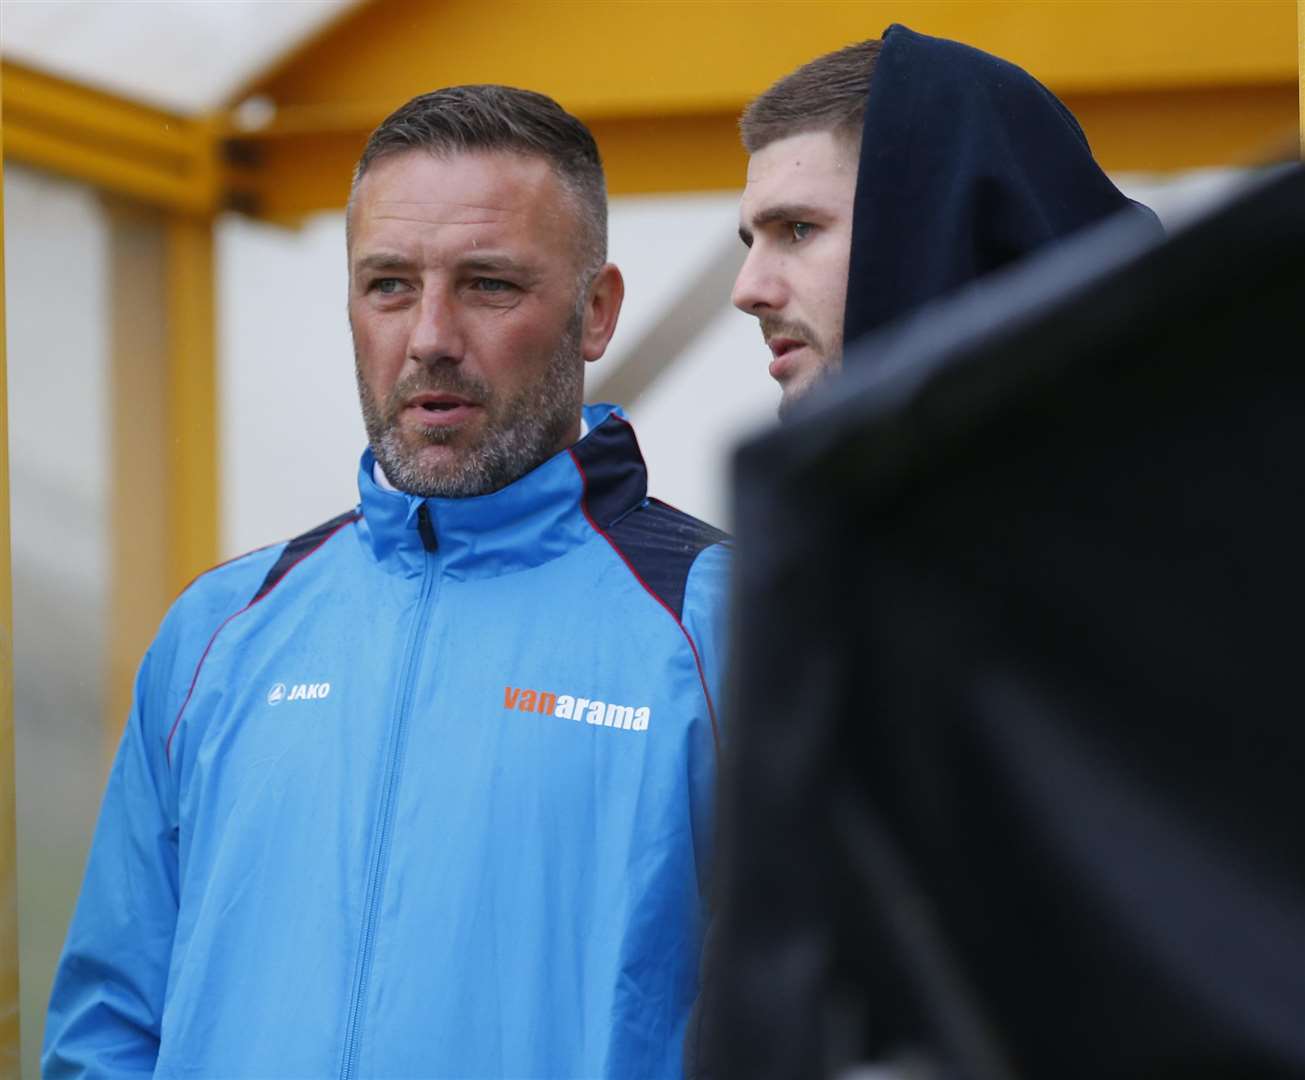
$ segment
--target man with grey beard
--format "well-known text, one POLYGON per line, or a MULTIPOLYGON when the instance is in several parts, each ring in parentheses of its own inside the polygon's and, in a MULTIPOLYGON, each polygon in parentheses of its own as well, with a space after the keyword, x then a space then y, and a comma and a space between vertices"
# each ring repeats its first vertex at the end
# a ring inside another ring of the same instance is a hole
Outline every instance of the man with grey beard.
POLYGON ((622 275, 606 258, 606 194, 598 151, 588 130, 547 97, 501 86, 462 86, 420 96, 394 113, 373 133, 355 172, 348 211, 349 309, 360 399, 371 448, 362 457, 359 506, 289 543, 249 554, 204 575, 175 603, 143 665, 53 994, 46 1030, 45 1075, 676 1077, 697 975, 709 865, 727 547, 719 532, 646 496, 646 473, 631 426, 613 405, 582 406, 583 365, 604 355, 622 305, 622 275))

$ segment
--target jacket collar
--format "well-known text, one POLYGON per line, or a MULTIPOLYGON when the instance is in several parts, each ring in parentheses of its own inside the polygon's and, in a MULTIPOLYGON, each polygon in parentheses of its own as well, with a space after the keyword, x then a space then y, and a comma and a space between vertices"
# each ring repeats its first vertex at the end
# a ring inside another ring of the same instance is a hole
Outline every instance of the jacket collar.
POLYGON ((369 448, 363 455, 358 478, 363 518, 361 529, 372 554, 383 566, 401 573, 419 574, 429 558, 435 560, 440 572, 456 579, 496 576, 536 566, 567 553, 643 501, 646 496, 646 471, 633 430, 615 405, 585 406, 589 434, 503 489, 488 495, 460 499, 428 498, 382 489, 373 478, 374 458, 369 448), (419 510, 426 505, 438 548, 428 555, 418 530, 419 510))

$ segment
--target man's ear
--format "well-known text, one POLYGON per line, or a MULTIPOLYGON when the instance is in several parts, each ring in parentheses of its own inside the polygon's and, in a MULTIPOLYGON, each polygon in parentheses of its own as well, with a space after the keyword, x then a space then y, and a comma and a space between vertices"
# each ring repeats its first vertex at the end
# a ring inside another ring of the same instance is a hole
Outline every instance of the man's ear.
POLYGON ((585 361, 592 362, 602 357, 615 330, 624 295, 624 283, 619 267, 608 262, 597 273, 589 287, 583 312, 583 324, 581 334, 581 353, 585 361))

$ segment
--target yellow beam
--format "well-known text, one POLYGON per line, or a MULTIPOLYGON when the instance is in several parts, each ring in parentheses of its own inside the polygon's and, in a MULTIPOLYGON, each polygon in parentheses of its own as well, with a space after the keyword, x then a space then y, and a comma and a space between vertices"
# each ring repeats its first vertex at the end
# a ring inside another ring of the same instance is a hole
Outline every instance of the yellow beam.
POLYGON ((1200 88, 1162 92, 1127 92, 1092 94, 1066 94, 1063 100, 1081 123, 1096 158, 1107 171, 1169 172, 1212 166, 1251 166, 1280 158, 1284 139, 1293 130, 1297 108, 1295 87, 1287 83, 1269 86, 1200 88))
MULTIPOLYGON (((738 139, 736 115, 730 112, 679 117, 622 119, 600 118, 588 121, 603 155, 611 195, 738 189, 742 184, 747 162, 738 139)), ((350 130, 296 131, 291 134, 261 133, 236 140, 243 148, 240 156, 253 155, 259 163, 254 167, 229 170, 226 181, 232 202, 260 218, 290 222, 307 213, 343 208, 347 197, 350 176, 370 130, 383 118, 383 114, 369 115, 365 123, 350 130)))
POLYGON ((218 523, 217 407, 214 303, 213 230, 211 219, 172 214, 166 225, 166 284, 167 396, 168 538, 171 546, 168 569, 169 592, 174 597, 194 576, 216 563, 218 523))
POLYGON ((1305 162, 1305 0, 1297 0, 1298 54, 1298 111, 1300 135, 1300 144, 1301 158, 1305 162))
POLYGON ((5 99, 4 156, 94 185, 101 190, 151 204, 191 212, 213 211, 220 201, 213 126, 207 120, 184 117, 139 104, 4 59, 0 67, 5 99))
MULTIPOLYGON (((19 1076, 19 973, 13 718, 13 638, 7 411, 7 380, 5 342, 4 295, 0 290, 0 1076, 19 1076)), ((3 242, 3 167, 0 163, 0 282, 4 275, 3 242)), ((6 128, 4 90, 0 86, 0 131, 6 128)))
MULTIPOLYGON (((1291 83, 1281 86, 1069 94, 1064 98, 1083 126, 1097 158, 1107 170, 1164 172, 1209 166, 1255 164, 1274 151, 1279 133, 1295 129, 1298 93, 1291 83)), ((731 190, 741 187, 747 164, 738 139, 735 111, 659 118, 587 118, 601 149, 612 195, 731 190)), ((293 125, 238 137, 243 156, 255 157, 258 166, 229 171, 226 182, 234 200, 262 219, 291 221, 305 214, 344 206, 349 178, 370 129, 384 117, 377 111, 353 128, 327 121, 317 133, 297 116, 293 125)))
POLYGON ((892 19, 985 48, 1025 65, 1068 100, 1106 169, 1160 171, 1258 161, 1297 120, 1295 58, 1290 39, 1292 0, 1239 0, 1235 2, 994 2, 808 3, 801 6, 802 34, 793 34, 794 5, 772 3, 624 4, 518 3, 489 9, 477 0, 388 0, 363 6, 245 90, 271 99, 277 109, 266 126, 247 132, 230 116, 221 125, 237 159, 250 163, 226 173, 233 200, 266 219, 286 219, 344 205, 349 173, 371 128, 401 101, 434 86, 462 82, 501 81, 548 91, 590 124, 603 152, 613 195, 739 188, 746 167, 734 124, 743 104, 777 77, 820 52, 879 32, 892 19))
POLYGON ((821 51, 877 33, 892 19, 978 45, 1023 64, 1073 103, 1107 168, 1157 170, 1246 161, 1283 126, 1289 108, 1283 90, 1297 85, 1296 58, 1290 44, 1291 0, 917 0, 804 3, 801 35, 792 33, 794 6, 778 2, 669 4, 638 0, 617 5, 571 0, 509 2, 511 19, 475 0, 389 0, 363 5, 246 89, 276 102, 276 119, 260 132, 243 132, 228 118, 219 125, 132 103, 5 60, 2 73, 9 110, 5 131, 5 154, 137 200, 182 212, 212 213, 223 201, 220 179, 262 216, 277 218, 343 205, 346 175, 367 133, 395 104, 436 84, 501 80, 550 92, 594 127, 605 154, 614 194, 737 187, 743 169, 732 122, 744 103, 774 78, 821 51), (254 160, 251 168, 222 171, 217 165, 218 129, 254 160))
POLYGON ((286 105, 398 103, 432 86, 485 81, 509 82, 542 90, 585 118, 676 115, 736 109, 777 77, 824 51, 880 34, 891 21, 972 44, 1025 66, 1059 93, 1296 82, 1296 59, 1291 44, 1292 0, 867 0, 863 2, 705 2, 673 4, 650 0, 630 0, 619 4, 564 0, 487 4, 480 0, 386 0, 364 6, 245 89, 286 105))

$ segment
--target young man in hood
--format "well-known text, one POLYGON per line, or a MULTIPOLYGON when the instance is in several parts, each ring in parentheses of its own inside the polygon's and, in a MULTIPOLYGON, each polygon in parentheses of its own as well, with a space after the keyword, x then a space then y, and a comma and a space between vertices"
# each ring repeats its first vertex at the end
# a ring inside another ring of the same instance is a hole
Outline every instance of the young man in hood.
POLYGON ((823 378, 840 369, 845 349, 864 334, 936 298, 1122 209, 1155 217, 1122 195, 1096 164, 1079 125, 1055 96, 1021 69, 982 51, 893 25, 880 40, 869 40, 815 59, 781 79, 746 107, 739 126, 750 158, 738 233, 749 251, 732 293, 735 307, 757 317, 771 354, 770 375, 782 386, 781 416, 823 378))

